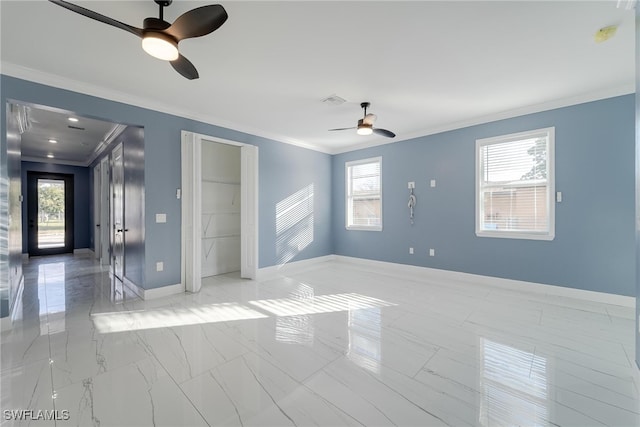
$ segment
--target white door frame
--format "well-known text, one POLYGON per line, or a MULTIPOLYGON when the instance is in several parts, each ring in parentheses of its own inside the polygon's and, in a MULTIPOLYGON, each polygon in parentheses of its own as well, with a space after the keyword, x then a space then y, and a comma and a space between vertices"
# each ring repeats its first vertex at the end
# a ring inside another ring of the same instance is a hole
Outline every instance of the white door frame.
POLYGON ((241 277, 251 279, 257 278, 258 261, 258 147, 252 145, 186 131, 181 131, 181 148, 182 152, 181 165, 182 174, 181 195, 182 202, 181 273, 181 279, 186 291, 191 292, 198 292, 201 287, 201 237, 202 233, 201 196, 202 179, 201 154, 203 141, 207 141, 237 146, 241 147, 241 277))

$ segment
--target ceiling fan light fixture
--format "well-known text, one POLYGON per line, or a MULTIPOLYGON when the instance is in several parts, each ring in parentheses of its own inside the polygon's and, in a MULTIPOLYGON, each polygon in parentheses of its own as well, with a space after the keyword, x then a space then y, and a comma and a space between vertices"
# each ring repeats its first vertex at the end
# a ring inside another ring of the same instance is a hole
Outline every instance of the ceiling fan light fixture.
POLYGON ((357 134, 360 135, 370 135, 374 132, 373 131, 372 125, 362 123, 364 124, 359 124, 357 128, 357 134))
POLYGON ((177 46, 177 42, 170 37, 158 32, 147 32, 142 39, 142 47, 148 54, 156 58, 167 61, 173 61, 179 58, 179 54, 177 46))

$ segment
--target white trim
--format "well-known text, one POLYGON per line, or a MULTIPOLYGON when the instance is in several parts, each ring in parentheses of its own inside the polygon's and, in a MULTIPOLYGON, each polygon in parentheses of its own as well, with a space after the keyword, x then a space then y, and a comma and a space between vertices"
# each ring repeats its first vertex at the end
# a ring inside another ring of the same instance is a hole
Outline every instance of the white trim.
POLYGON ((591 102, 635 93, 635 83, 627 84, 584 94, 499 112, 428 128, 408 134, 400 135, 393 139, 387 138, 372 138, 371 142, 354 144, 344 147, 328 147, 320 146, 244 125, 223 120, 218 118, 205 116, 199 113, 186 111, 171 105, 163 104, 156 101, 107 88, 74 80, 4 61, 0 61, 0 73, 9 76, 72 91, 170 114, 233 130, 324 153, 334 155, 418 138, 505 119, 591 102))
POLYGON ((555 126, 509 134, 477 139, 475 147, 475 236, 480 237, 537 240, 552 241, 555 237, 555 155, 555 126), (547 140, 547 195, 546 199, 548 222, 548 231, 540 232, 530 232, 522 230, 486 230, 481 228, 481 218, 484 214, 480 196, 483 177, 480 154, 481 148, 486 146, 519 141, 545 136, 547 140))
POLYGON ((202 171, 201 156, 202 144, 206 142, 230 145, 240 147, 241 181, 241 278, 256 278, 258 268, 259 250, 259 232, 258 228, 259 208, 258 200, 259 188, 259 148, 255 145, 182 130, 181 135, 181 209, 182 215, 181 228, 182 232, 181 243, 181 281, 189 292, 198 292, 201 287, 201 246, 200 238, 202 230, 201 199, 202 171))
POLYGON ((139 297, 144 300, 148 300, 160 298, 177 294, 184 293, 185 289, 184 285, 180 283, 172 285, 168 285, 156 288, 150 289, 145 289, 137 285, 130 280, 125 276, 122 282, 125 286, 139 297))
POLYGON ((143 293, 143 299, 147 300, 160 298, 176 294, 185 293, 185 286, 181 283, 177 284, 169 285, 151 289, 145 289, 143 293))
POLYGON ((383 227, 383 215, 382 174, 382 156, 375 157, 345 162, 345 229, 352 231, 382 231, 383 227), (349 168, 363 164, 369 164, 371 163, 379 163, 379 189, 380 211, 380 225, 374 225, 370 226, 362 225, 349 225, 350 204, 349 203, 351 188, 350 189, 351 180, 349 176, 349 168))
POLYGON ((79 81, 70 79, 53 74, 3 61, 0 62, 1 74, 50 86, 127 104, 202 122, 208 124, 269 139, 275 141, 329 154, 333 154, 330 149, 305 142, 256 128, 191 111, 187 111, 183 108, 177 108, 173 105, 160 103, 150 99, 79 81))
POLYGON ((635 83, 631 83, 603 90, 600 90, 577 96, 564 98, 556 100, 486 115, 423 129, 409 134, 399 135, 395 139, 385 138, 379 138, 366 143, 359 143, 345 147, 332 149, 329 153, 334 155, 368 148, 411 140, 456 130, 498 121, 552 110, 631 94, 636 92, 635 83))
POLYGON ((635 307, 635 297, 631 297, 606 293, 531 282, 486 276, 474 274, 409 265, 351 257, 334 255, 335 261, 357 266, 367 267, 367 269, 378 268, 385 270, 391 274, 405 276, 422 279, 455 281, 466 284, 477 285, 542 294, 550 296, 566 297, 633 308, 635 307))
POLYGON ((290 274, 307 269, 319 264, 332 261, 336 259, 336 255, 327 255, 318 257, 295 261, 284 264, 260 268, 257 273, 257 281, 263 281, 275 278, 281 275, 290 274))

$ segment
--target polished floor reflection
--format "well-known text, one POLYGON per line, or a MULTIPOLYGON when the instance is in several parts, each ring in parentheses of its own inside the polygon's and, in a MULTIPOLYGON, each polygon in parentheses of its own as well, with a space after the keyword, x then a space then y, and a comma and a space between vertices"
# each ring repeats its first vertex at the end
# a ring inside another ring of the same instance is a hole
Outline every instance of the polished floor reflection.
POLYGON ((202 291, 143 302, 113 284, 104 269, 85 255, 33 258, 25 267, 25 285, 20 320, 1 339, 1 389, 2 425, 113 426, 314 425, 478 426, 640 426, 640 382, 633 364, 634 312, 632 308, 461 283, 409 278, 337 262, 323 263, 304 271, 259 282, 242 280, 231 274, 204 280, 202 291), (7 420, 22 416, 26 421, 7 420))

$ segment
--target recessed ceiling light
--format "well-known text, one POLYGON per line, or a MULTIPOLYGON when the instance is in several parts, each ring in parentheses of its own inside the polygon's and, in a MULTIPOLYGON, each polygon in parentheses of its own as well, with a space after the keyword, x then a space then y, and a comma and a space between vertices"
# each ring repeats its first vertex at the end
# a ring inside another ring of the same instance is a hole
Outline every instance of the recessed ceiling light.
POLYGON ((52 154, 48 154, 47 157, 50 158, 54 158, 54 155, 52 154))
POLYGON ((54 139, 49 139, 48 141, 51 143, 56 144, 58 141, 54 139))
POLYGON ((69 117, 68 120, 72 122, 78 122, 79 120, 77 118, 73 117, 69 117))

